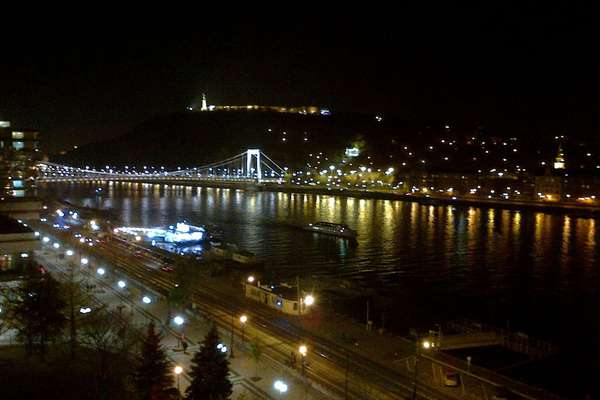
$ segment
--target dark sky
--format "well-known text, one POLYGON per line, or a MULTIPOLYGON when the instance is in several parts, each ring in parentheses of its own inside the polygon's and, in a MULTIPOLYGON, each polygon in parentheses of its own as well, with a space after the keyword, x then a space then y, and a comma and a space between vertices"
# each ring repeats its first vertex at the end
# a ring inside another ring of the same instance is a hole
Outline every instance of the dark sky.
POLYGON ((48 149, 99 140, 122 133, 135 124, 159 113, 182 110, 204 91, 212 104, 267 104, 284 105, 313 104, 327 106, 336 111, 398 112, 412 118, 478 122, 507 129, 528 127, 540 131, 581 131, 596 135, 600 108, 598 41, 600 36, 594 20, 595 10, 567 6, 551 7, 542 2, 528 6, 503 2, 498 7, 487 3, 475 9, 450 5, 445 8, 426 4, 420 9, 385 9, 350 16, 337 12, 315 19, 317 12, 305 17, 271 16, 236 18, 199 16, 195 23, 167 23, 142 27, 120 24, 112 29, 111 21, 89 26, 80 21, 73 30, 44 27, 27 29, 28 34, 14 35, 15 24, 1 29, 4 37, 0 67, 0 118, 12 119, 13 124, 42 130, 48 149))

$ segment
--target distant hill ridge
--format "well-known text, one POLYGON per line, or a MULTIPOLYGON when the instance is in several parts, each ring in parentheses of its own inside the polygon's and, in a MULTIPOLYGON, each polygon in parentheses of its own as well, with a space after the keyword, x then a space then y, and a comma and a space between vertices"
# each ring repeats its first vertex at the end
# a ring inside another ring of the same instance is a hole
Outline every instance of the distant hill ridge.
POLYGON ((470 172, 523 168, 530 171, 541 166, 541 161, 552 162, 557 152, 559 142, 563 143, 568 166, 599 172, 600 154, 598 143, 586 142, 574 137, 557 140, 556 133, 548 132, 544 135, 528 130, 527 126, 492 130, 477 124, 457 126, 439 122, 410 121, 400 117, 384 115, 379 119, 373 114, 351 114, 335 113, 329 116, 247 111, 177 113, 158 116, 143 122, 124 135, 105 141, 81 146, 63 155, 53 157, 52 161, 75 166, 87 166, 99 168, 106 166, 163 166, 167 169, 199 166, 227 158, 251 148, 259 148, 281 165, 293 168, 305 168, 309 162, 314 168, 321 168, 340 161, 347 147, 357 146, 361 147, 361 157, 355 160, 357 164, 386 168, 391 166, 397 169, 419 169, 470 172), (318 167, 316 156, 322 153, 318 167))

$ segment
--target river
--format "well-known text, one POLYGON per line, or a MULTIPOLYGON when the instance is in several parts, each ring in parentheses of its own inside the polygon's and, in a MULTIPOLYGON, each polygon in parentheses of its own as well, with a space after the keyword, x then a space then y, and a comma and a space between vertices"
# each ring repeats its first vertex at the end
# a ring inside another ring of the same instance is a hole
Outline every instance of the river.
MULTIPOLYGON (((600 350, 598 311, 600 307, 600 231, 597 219, 560 213, 443 205, 437 206, 398 201, 361 199, 322 195, 246 191, 230 189, 132 183, 105 183, 102 196, 95 195, 96 184, 50 184, 43 191, 85 206, 114 208, 126 225, 135 226, 165 226, 183 217, 196 224, 214 223, 224 229, 226 239, 256 254, 277 277, 288 278, 298 275, 352 280, 379 292, 384 299, 380 311, 385 310, 386 325, 402 331, 412 326, 429 327, 438 322, 467 317, 526 332, 532 336, 551 339, 573 354, 584 354, 587 349, 600 350), (359 232, 358 245, 352 247, 339 239, 320 236, 298 229, 302 225, 319 220, 344 223, 359 232)), ((377 326, 383 321, 377 311, 373 318, 377 326)))

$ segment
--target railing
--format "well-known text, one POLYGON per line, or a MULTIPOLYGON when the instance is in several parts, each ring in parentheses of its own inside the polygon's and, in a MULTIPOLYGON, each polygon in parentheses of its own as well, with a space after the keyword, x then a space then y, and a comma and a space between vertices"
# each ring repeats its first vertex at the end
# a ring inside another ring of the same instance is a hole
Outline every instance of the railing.
POLYGON ((461 334, 470 335, 480 335, 484 333, 490 333, 502 338, 501 345, 506 348, 526 355, 532 358, 544 358, 552 355, 558 352, 558 347, 550 342, 531 337, 525 333, 519 332, 513 332, 508 329, 504 329, 466 319, 448 322, 447 327, 451 330, 461 334))

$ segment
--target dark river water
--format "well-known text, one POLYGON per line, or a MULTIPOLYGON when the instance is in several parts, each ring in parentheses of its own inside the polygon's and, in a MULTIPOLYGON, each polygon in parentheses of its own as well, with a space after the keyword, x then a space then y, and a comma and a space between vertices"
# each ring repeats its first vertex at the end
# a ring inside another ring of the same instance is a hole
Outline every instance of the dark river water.
MULTIPOLYGON (((598 219, 565 214, 472 207, 423 205, 409 202, 350 198, 322 195, 296 194, 129 183, 105 184, 103 196, 94 195, 95 184, 55 184, 47 187, 46 191, 82 205, 115 208, 126 225, 135 226, 165 226, 183 217, 196 224, 214 223, 224 229, 226 239, 256 254, 277 277, 288 278, 296 275, 332 278, 357 282, 378 292, 381 298, 373 311, 375 324, 382 324, 381 311, 385 311, 385 325, 403 331, 412 326, 431 329, 434 323, 466 317, 525 332, 535 337, 548 338, 560 345, 564 352, 576 359, 591 351, 600 352, 600 245, 600 228, 598 219), (296 227, 319 220, 344 223, 357 230, 359 235, 358 245, 352 247, 339 239, 314 235, 296 227)), ((597 362, 584 359, 582 366, 587 372, 595 368, 597 362)))

